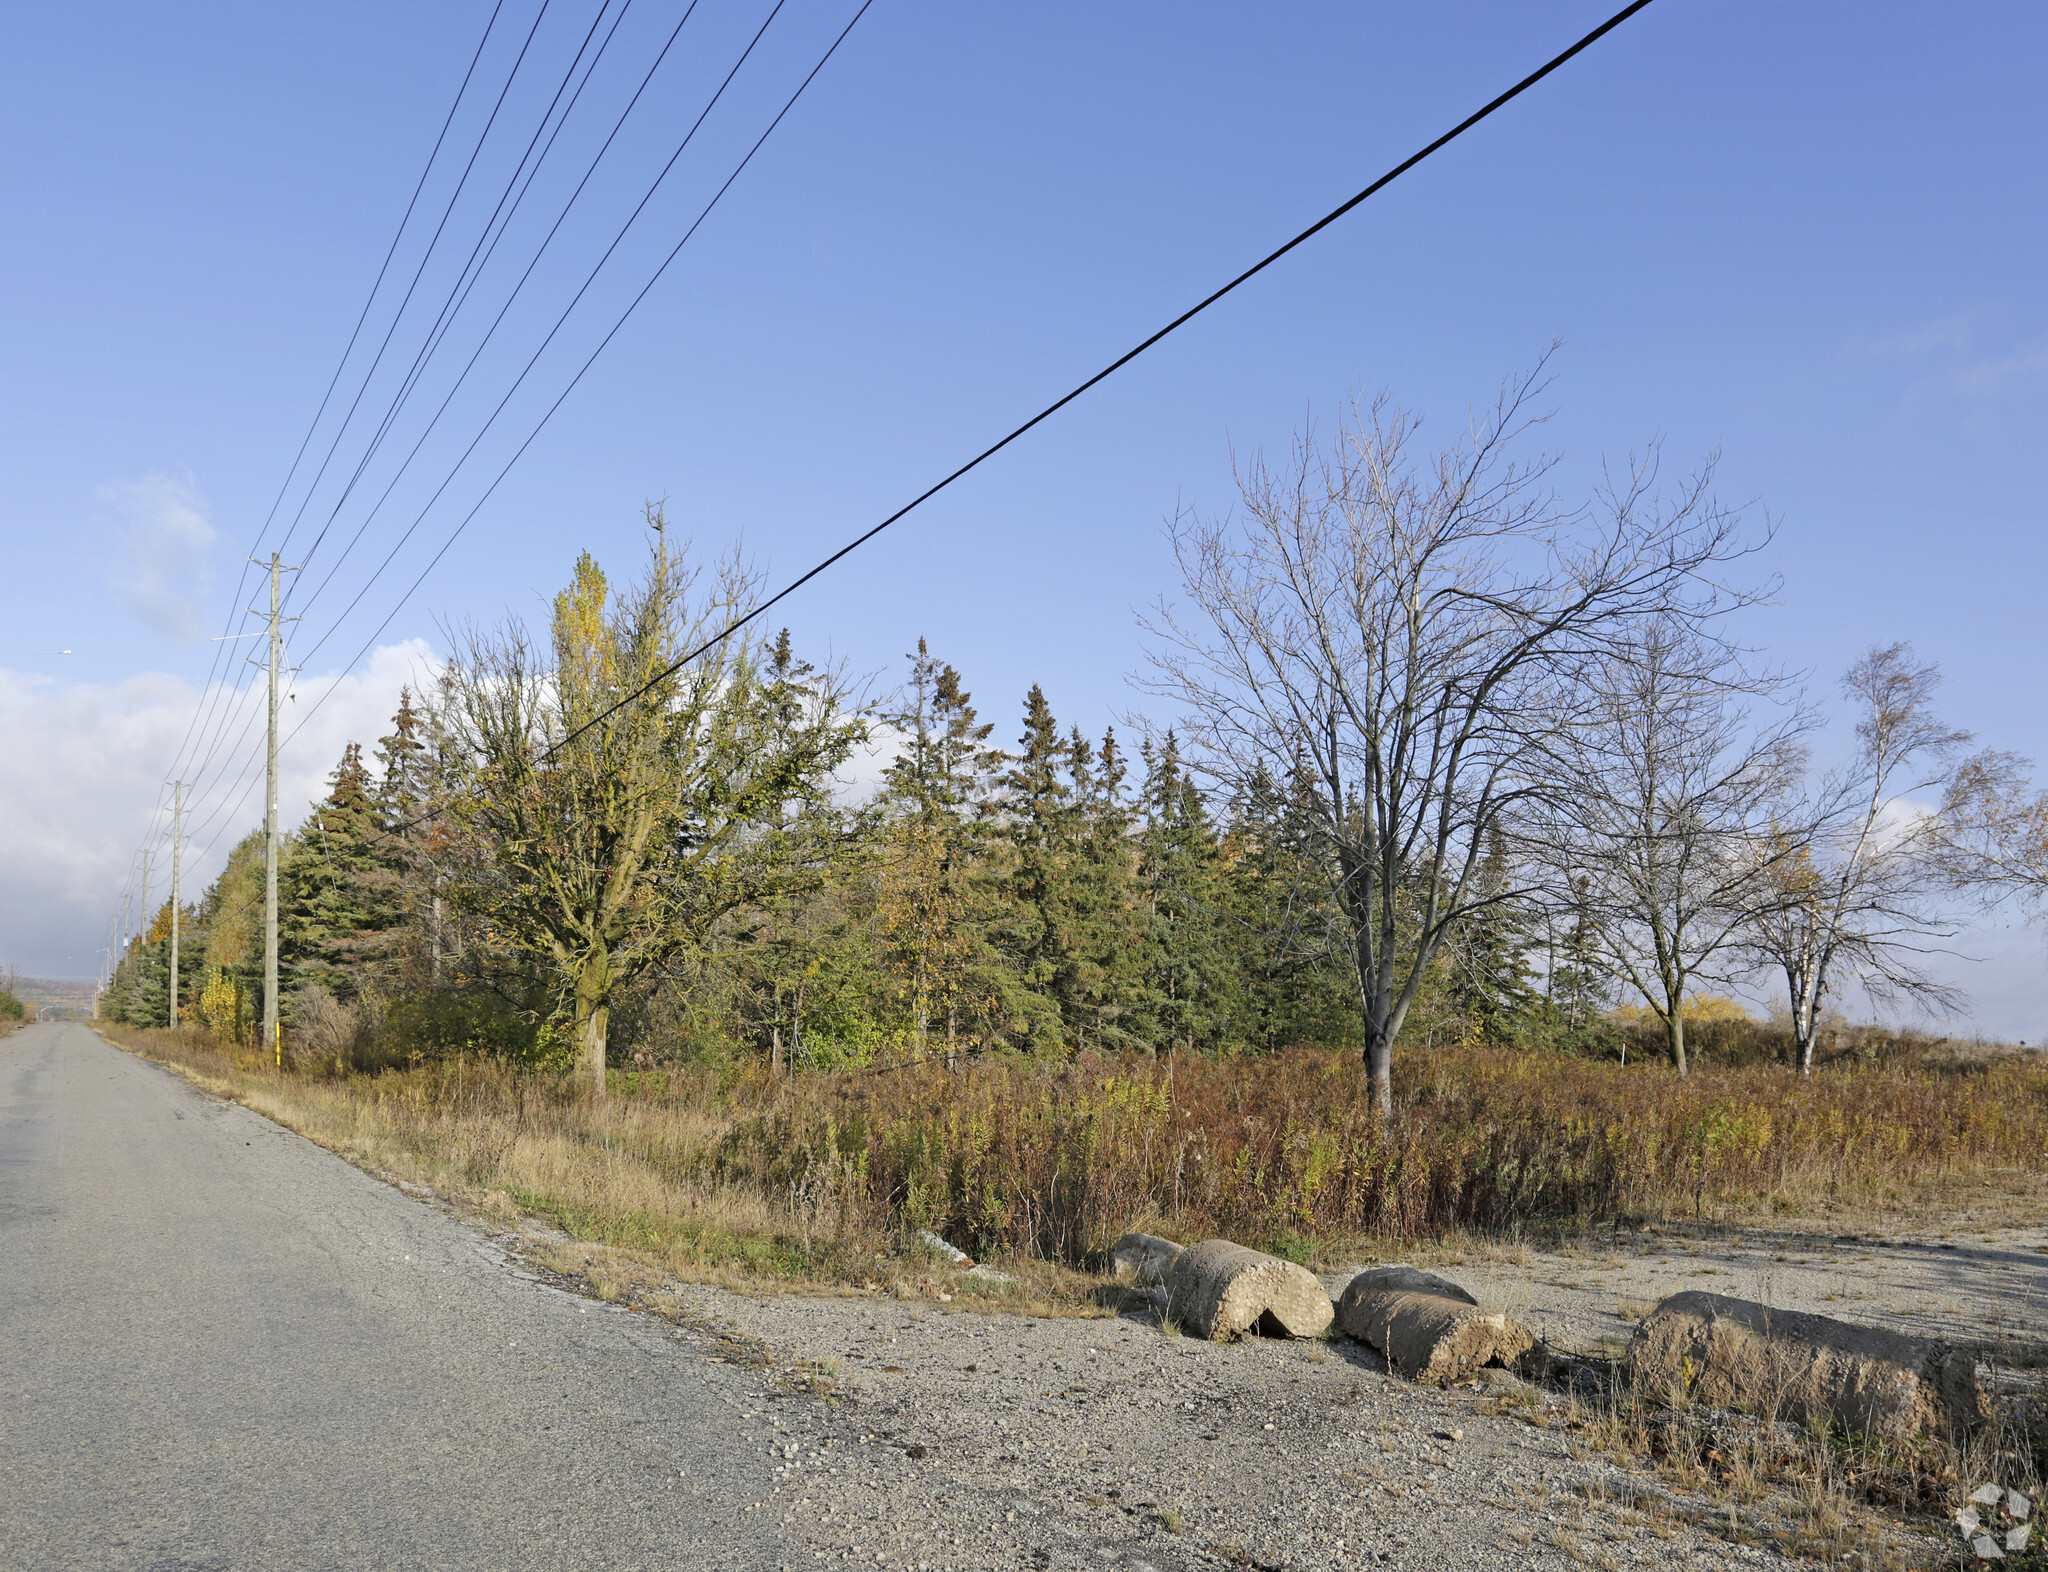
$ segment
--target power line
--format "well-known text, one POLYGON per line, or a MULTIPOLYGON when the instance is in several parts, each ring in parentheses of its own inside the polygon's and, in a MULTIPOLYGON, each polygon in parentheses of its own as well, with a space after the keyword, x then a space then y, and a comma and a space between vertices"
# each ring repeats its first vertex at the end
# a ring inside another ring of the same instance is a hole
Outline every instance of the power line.
MULTIPOLYGON (((549 756, 692 661, 724 642, 791 594, 1005 448, 1400 177, 1563 66, 1652 2, 1634 0, 1547 62, 1095 373, 871 528, 845 544, 627 696, 560 739, 547 751, 549 756)), ((685 244, 873 2, 867 0, 655 273, 430 561, 343 671, 299 720, 295 734, 336 689, 348 669, 360 660, 453 544, 685 244)), ((361 600, 361 591, 342 616, 361 600)))
MULTIPOLYGON (((591 287, 606 264, 657 192, 787 1, 777 0, 775 6, 698 116, 675 151, 594 266, 514 381, 451 468, 447 475, 419 511, 410 525, 401 534, 385 558, 365 581, 349 603, 335 618, 329 629, 305 654, 308 659, 337 631, 348 615, 356 608, 454 480, 471 455, 501 415, 591 287)), ((873 0, 867 0, 776 117, 700 213, 683 237, 634 298, 562 392, 549 408, 483 496, 450 537, 450 544, 455 535, 459 535, 477 509, 486 500, 511 466, 543 428, 570 390, 572 391, 589 367, 620 329, 656 281, 656 283, 873 0)), ((409 589, 392 608, 379 632, 413 592, 409 589)), ((426 439, 424 432, 405 461, 408 465, 426 439)), ((454 395, 453 389, 434 417, 435 422, 454 395)), ((323 590, 332 575, 319 586, 323 590)), ((385 498, 379 497, 379 508, 385 498)), ((394 477, 391 485, 395 486, 397 477, 394 477)), ((482 345, 476 353, 481 355, 482 345)), ((389 486, 384 495, 389 496, 389 486)), ((436 553, 436 563, 441 553, 436 553)), ((472 356, 472 366, 476 357, 472 356)), ((469 368, 465 367, 464 376, 469 368)))
POLYGON ((664 669, 646 683, 553 744, 542 757, 549 756, 741 630, 780 601, 974 469, 1286 255, 1372 197, 1376 193, 1529 89, 1646 7, 1652 0, 1634 0, 1559 54, 1174 319, 861 535, 848 542, 711 638, 664 669))
MULTIPOLYGON (((429 500, 427 508, 423 509, 401 537, 391 553, 387 554, 385 561, 381 564, 372 577, 359 589, 355 597, 337 619, 336 626, 358 605, 393 559, 406 540, 411 536, 425 517, 425 514, 433 504, 453 481, 463 463, 481 440, 491 424, 503 410, 520 384, 524 381, 582 296, 587 292, 588 289, 599 271, 620 243, 633 223, 644 209, 687 146, 695 136, 698 129, 724 93, 743 64, 758 44, 763 34, 766 32, 767 28, 786 3, 786 0, 778 0, 764 22, 708 104, 700 114, 661 172, 570 302, 540 347, 522 371, 519 380, 513 384, 513 389, 506 394, 492 415, 490 421, 487 421, 484 430, 469 445, 448 476, 429 500)), ((484 495, 484 497, 472 508, 454 534, 458 534, 502 480, 516 458, 525 451, 525 449, 536 438, 540 429, 562 403, 568 393, 578 383, 601 352, 620 329, 656 280, 657 281, 756 153, 767 138, 788 112, 868 7, 865 3, 851 22, 848 23, 819 61, 774 119, 767 130, 760 137, 698 216, 682 240, 678 242, 647 284, 641 290, 594 351, 586 360, 569 385, 542 416, 540 423, 527 436, 514 456, 493 482, 484 495)), ((606 152, 622 128, 624 121, 644 93, 657 69, 659 68, 663 58, 669 53, 686 22, 695 8, 695 0, 691 4, 670 34, 654 64, 644 77, 585 172, 575 191, 567 202, 548 234, 547 240, 542 241, 544 250, 548 240, 551 240, 565 219, 570 206, 585 187, 606 152)), ((255 762, 252 757, 235 780, 232 785, 226 786, 217 800, 217 806, 208 813, 195 833, 195 837, 224 816, 231 817, 246 799, 249 791, 253 790, 255 762), (229 800, 229 794, 234 793, 232 801, 229 800)), ((311 719, 312 714, 323 704, 349 670, 363 657, 361 652, 337 676, 335 684, 330 685, 329 688, 320 695, 320 697, 299 716, 297 724, 293 727, 294 736, 311 719)), ((410 301, 413 289, 417 287, 426 259, 422 260, 422 265, 420 270, 416 270, 412 285, 408 287, 406 302, 401 302, 398 315, 393 318, 392 328, 385 335, 385 339, 379 350, 378 360, 380 361, 388 347, 399 318, 403 316, 407 304, 410 301)), ((374 373, 375 363, 373 363, 370 373, 367 373, 364 382, 356 394, 348 415, 344 417, 343 428, 345 429, 360 405, 364 392, 367 390, 368 376, 374 373)), ((419 585, 417 581, 388 613, 376 632, 381 633, 419 585)), ((232 718, 227 718, 216 734, 216 740, 212 748, 207 751, 207 762, 210 764, 215 750, 218 748, 221 741, 225 740, 228 730, 232 728, 232 718)), ((328 463, 331 461, 337 451, 342 432, 338 431, 325 460, 323 460, 320 475, 316 475, 312 484, 317 487, 321 475, 324 475, 328 463)), ((240 749, 241 742, 253 727, 253 711, 243 720, 240 736, 237 737, 235 745, 230 750, 231 755, 240 749)), ((362 530, 370 521, 366 518, 363 526, 360 526, 356 532, 356 535, 351 541, 349 547, 344 549, 341 559, 337 559, 335 566, 338 567, 340 562, 345 559, 361 535, 362 530)), ((448 210, 444 210, 439 227, 436 229, 435 240, 438 241, 439 236, 444 231, 453 205, 452 197, 448 210)), ((373 438, 373 447, 375 442, 380 441, 388 428, 390 416, 387 415, 380 425, 377 435, 373 438)), ((536 253, 535 258, 530 262, 519 283, 522 285, 531 274, 534 267, 539 260, 539 253, 536 253)), ((316 588, 314 596, 316 600, 320 591, 331 580, 335 568, 330 568, 328 574, 316 588)), ((481 140, 478 149, 471 152, 468 165, 465 167, 465 179, 467 178, 470 168, 473 168, 479 151, 480 150, 481 140)), ((504 307, 502 307, 492 325, 493 332, 512 302, 509 297, 504 307)), ((441 549, 428 565, 428 572, 448 548, 449 545, 452 545, 454 536, 441 549)), ((305 653, 308 658, 326 641, 326 637, 331 635, 332 628, 330 628, 330 635, 324 635, 305 653)), ((478 351, 471 356, 470 362, 464 368, 464 377, 473 365, 483 346, 479 345, 478 351)), ((510 78, 507 79, 506 88, 501 90, 497 101, 498 106, 502 106, 506 93, 509 90, 510 78)), ((448 399, 452 399, 453 388, 447 399, 444 399, 441 409, 437 410, 435 418, 437 421, 441 413, 446 410, 448 399)), ((406 461, 408 465, 419 450, 419 443, 416 443, 412 453, 409 454, 406 461)), ((401 390, 397 402, 402 402, 409 392, 410 381, 407 388, 401 390)), ((601 9, 597 21, 593 23, 592 32, 594 33, 596 26, 602 23, 603 10, 601 9)), ((206 842, 209 848, 218 837, 218 832, 206 842)), ((455 287, 456 290, 462 290, 464 288, 459 278, 455 287)), ((239 694, 237 698, 237 707, 246 700, 239 694)), ((512 179, 516 183, 520 171, 515 169, 512 179)), ((544 115, 541 129, 544 131, 546 127, 547 116, 544 115)), ((299 517, 303 517, 305 505, 302 501, 299 517)), ((531 153, 533 143, 531 141, 528 144, 528 154, 531 153)), ((559 101, 560 89, 557 89, 555 102, 559 101)), ((356 474, 359 476, 361 472, 361 465, 357 466, 356 474)), ((499 199, 500 208, 503 206, 504 198, 502 196, 499 199)), ((527 44, 532 42, 532 33, 528 35, 527 44)), ((586 35, 585 43, 583 47, 588 48, 588 35, 586 35)), ((552 113, 554 102, 549 105, 549 113, 552 113)), ((571 63, 570 73, 573 74, 574 62, 571 63)), ((473 249, 471 255, 473 260, 477 252, 473 249)), ((354 478, 348 484, 352 487, 355 484, 354 478)), ((498 112, 495 106, 493 111, 494 118, 498 112)), ((416 368, 420 363, 418 359, 414 360, 416 368)), ((385 496, 390 492, 390 486, 387 486, 385 496)), ((441 318, 437 317, 436 326, 439 325, 441 318)), ((535 132, 535 141, 541 133, 535 132)), ((443 314, 449 309, 444 305, 443 314)), ((465 264, 465 273, 468 272, 468 265, 465 264)), ((421 442, 424 441, 424 433, 420 439, 421 442)), ((394 476, 393 483, 395 485, 397 477, 394 476)), ((486 231, 488 231, 489 221, 486 224, 486 231)), ((522 167, 526 158, 522 157, 522 167)), ((515 286, 514 293, 516 294, 518 286, 515 286)), ((304 603, 310 606, 311 600, 304 603)), ((577 51, 580 58, 582 50, 577 51)), ((380 497, 378 507, 383 501, 380 497)), ((496 212, 493 213, 493 219, 496 217, 496 212)), ((432 242, 428 250, 431 252, 432 242)), ((346 500, 346 492, 342 500, 346 500)), ((375 509, 372 510, 372 516, 374 516, 375 509)), ((374 633, 371 642, 374 643, 374 633)), ((337 503, 337 510, 341 506, 337 503)), ((522 48, 522 57, 525 54, 522 48)), ((552 145, 552 137, 549 144, 552 145)), ((471 285, 475 279, 471 279, 471 285)), ((458 386, 459 386, 460 378, 458 378, 458 386)), ((367 462, 367 454, 364 461, 367 462)), ((296 519, 293 527, 296 527, 296 519)), ((508 191, 510 189, 510 185, 508 184, 508 191)), ((395 403, 393 413, 395 413, 395 403)), ((557 130, 559 130, 559 125, 557 126, 557 130)))
MULTIPOLYGON (((251 548, 252 553, 271 527, 344 372, 410 220, 502 10, 503 0, 497 1, 404 212, 323 397, 251 548)), ((194 717, 173 761, 174 773, 181 763, 195 731, 208 711, 204 702, 195 707, 194 717)), ((216 651, 202 690, 202 695, 212 688, 224 651, 216 651)), ((233 598, 239 600, 246 585, 248 564, 245 560, 233 598)), ((223 634, 232 629, 236 614, 231 611, 223 634)))
MULTIPOLYGON (((554 122, 557 134, 568 113, 557 123, 554 113, 610 9, 611 0, 604 0, 564 73, 538 125, 507 180, 470 253, 426 333, 389 406, 372 435, 343 490, 305 555, 310 562, 412 393, 497 246, 525 194, 519 179, 526 174, 528 189, 547 151, 536 161, 533 153, 554 122)), ((620 8, 598 54, 602 56, 632 2, 628 0, 620 8)), ((581 83, 570 103, 581 96, 581 83)), ((548 136, 547 149, 552 149, 554 137, 548 136)), ((598 57, 592 57, 590 68, 594 71, 598 57)))
MULTIPOLYGON (((330 381, 256 538, 259 543, 272 524, 339 385, 422 194, 502 12, 503 0, 497 0, 416 184, 330 381)), ((204 680, 201 695, 173 761, 173 773, 180 773, 197 734, 211 733, 214 741, 206 747, 201 776, 232 724, 232 709, 242 696, 223 681, 217 681, 236 613, 230 610, 224 632, 204 680), (227 714, 220 713, 225 694, 236 693, 227 714)), ((239 600, 246 583, 248 565, 245 560, 233 598, 239 600)), ((162 811, 162 790, 151 817, 162 811)))
MULTIPOLYGON (((310 482, 306 496, 302 500, 292 525, 286 532, 286 540, 304 517, 305 511, 334 457, 361 404, 379 365, 381 365, 399 325, 403 320, 427 266, 435 253, 446 230, 456 205, 472 175, 493 128, 497 123, 506 103, 507 98, 538 33, 539 28, 547 13, 551 0, 543 0, 533 23, 524 39, 508 73, 495 98, 489 115, 470 152, 463 168, 463 172, 428 242, 419 264, 403 298, 400 302, 375 356, 364 373, 348 412, 344 415, 319 469, 310 482)), ((388 275, 391 264, 417 206, 425 185, 436 163, 469 86, 474 79, 476 70, 502 8, 502 0, 498 0, 500 5, 493 11, 491 19, 466 71, 463 83, 438 135, 433 149, 420 177, 386 255, 352 334, 312 423, 301 443, 299 451, 265 522, 265 533, 274 520, 279 506, 290 488, 290 483, 300 464, 340 381, 346 369, 348 360, 361 336, 384 280, 388 275)), ((601 0, 600 7, 565 72, 561 83, 550 100, 541 120, 506 185, 505 192, 500 195, 490 217, 486 221, 483 234, 472 251, 450 293, 450 300, 459 305, 460 298, 466 297, 465 278, 472 286, 475 280, 471 269, 477 262, 478 253, 483 247, 485 240, 490 239, 494 250, 496 241, 491 238, 491 228, 501 211, 505 209, 506 198, 517 184, 521 173, 533 155, 534 146, 547 131, 555 109, 560 105, 563 92, 574 77, 578 65, 589 48, 590 42, 603 22, 606 14, 610 12, 613 0, 601 0)), ((206 746, 199 762, 198 777, 203 782, 211 772, 214 758, 235 728, 236 713, 247 705, 252 689, 245 690, 230 688, 225 683, 215 686, 214 679, 219 663, 217 658, 213 668, 208 674, 208 686, 214 690, 205 696, 195 712, 195 726, 203 723, 213 739, 206 746)), ((252 758, 244 765, 241 775, 232 783, 223 788, 214 808, 200 822, 194 833, 195 838, 224 814, 231 815, 248 794, 246 787, 230 801, 228 796, 252 776, 256 761, 252 758)), ((449 302, 444 302, 434 324, 429 328, 428 346, 421 355, 416 357, 400 392, 398 402, 402 403, 406 393, 410 388, 425 354, 431 354, 434 330, 442 325, 450 310, 449 302)), ((248 737, 253 725, 254 711, 250 710, 243 715, 241 729, 227 749, 230 760, 237 754, 248 737)), ((623 0, 605 41, 607 46, 633 0, 623 0)), ((392 416, 388 412, 362 463, 367 463, 392 416)), ((186 741, 182 743, 179 752, 179 759, 184 760, 194 732, 189 726, 186 741)), ((218 837, 217 831, 215 836, 208 839, 205 846, 209 849, 218 837)), ((222 773, 223 778, 227 770, 232 769, 232 764, 223 762, 222 773)), ((345 490, 342 499, 336 505, 336 511, 347 500, 347 494, 345 490)), ((162 812, 161 794, 155 811, 162 812)), ((355 476, 360 477, 362 464, 358 463, 355 476)), ((590 72, 586 71, 583 82, 587 84, 590 72)), ((577 86, 577 97, 581 94, 583 84, 577 86)), ((247 573, 246 562, 242 573, 245 580, 247 573)), ((349 483, 351 489, 356 482, 353 476, 349 483)), ((558 133, 561 125, 557 121, 555 129, 558 133)), ((549 137, 549 147, 553 145, 553 137, 549 137)), ((596 62, 594 58, 592 64, 593 70, 596 62)), ((531 185, 531 174, 527 183, 531 185)), ((484 259, 489 260, 487 251, 484 259)), ((504 231, 500 227, 499 236, 504 231)), ((696 0, 692 0, 693 9, 696 0)))
MULTIPOLYGON (((578 369, 567 385, 549 406, 471 508, 457 524, 448 537, 357 652, 340 670, 343 675, 373 647, 377 639, 467 527, 555 413, 631 316, 718 204, 723 197, 831 58, 872 4, 874 0, 863 0, 861 7, 834 40, 723 183, 706 204, 681 238, 671 250, 578 369)), ((366 583, 318 643, 307 652, 308 658, 339 627, 341 622, 367 592, 370 583, 366 583)), ((424 508, 376 571, 380 575, 426 515, 424 508)), ((333 690, 332 685, 309 709, 301 723, 320 707, 333 690)), ((435 494, 436 499, 454 477, 452 471, 450 477, 435 494)), ((464 460, 475 446, 473 441, 469 450, 465 450, 464 460)), ((338 673, 335 684, 342 679, 338 673)))
POLYGON ((354 415, 404 316, 479 158, 549 8, 553 0, 543 0, 534 21, 516 57, 450 197, 376 353, 323 461, 279 545, 280 550, 290 542, 354 415))
MULTIPOLYGON (((328 568, 304 603, 308 607, 314 604, 359 542, 368 526, 387 499, 392 488, 416 455, 419 447, 447 407, 492 338, 550 246, 579 198, 613 144, 628 118, 651 82, 696 9, 697 0, 691 0, 691 4, 687 7, 640 83, 615 121, 613 126, 589 163, 580 179, 522 273, 460 373, 413 449, 402 462, 399 470, 367 514, 332 567, 328 568)), ((651 198, 654 188, 658 188, 668 171, 666 166, 648 193, 651 198)), ((677 155, 672 155, 668 164, 672 165, 682 149, 678 148, 677 155)), ((639 209, 637 207, 633 216, 637 217, 639 209)), ((632 217, 627 222, 630 228, 632 217)), ((684 147, 689 139, 686 135, 684 147)), ((640 206, 645 207, 644 198, 640 206)), ((694 135, 694 126, 690 134, 694 135)))

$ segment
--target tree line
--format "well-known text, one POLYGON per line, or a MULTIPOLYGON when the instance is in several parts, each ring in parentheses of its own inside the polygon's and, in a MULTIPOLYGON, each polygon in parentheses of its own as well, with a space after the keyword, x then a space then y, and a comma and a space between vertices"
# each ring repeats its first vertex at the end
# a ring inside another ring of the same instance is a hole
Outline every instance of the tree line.
MULTIPOLYGON (((623 585, 584 555, 540 637, 516 622, 462 630, 432 693, 407 696, 369 763, 352 744, 281 859, 280 930, 287 1019, 298 1053, 344 1066, 471 1048, 576 1073, 601 1096, 607 1063, 755 1056, 786 1072, 1001 1052, 1255 1052, 1306 1041, 1357 1053, 1382 1107, 1391 1107, 1392 1058, 1456 1039, 1571 1048, 1612 1040, 1611 1005, 1640 1005, 1683 1073, 1689 999, 1736 978, 1779 977, 1797 1064, 1808 1070, 1828 1005, 1850 994, 1955 1008, 1930 968, 1965 900, 2038 899, 2048 888, 2048 806, 2016 756, 1982 750, 1936 715, 1937 672, 1901 644, 1875 646, 1842 679, 1856 743, 1832 770, 1811 768, 1824 710, 1735 639, 1736 615, 1775 587, 1742 582, 1762 538, 1712 494, 1712 465, 1671 480, 1652 453, 1573 506, 1556 495, 1549 457, 1522 457, 1545 383, 1540 365, 1447 447, 1420 452, 1418 420, 1387 401, 1353 406, 1328 443, 1306 432, 1283 460, 1242 466, 1234 510, 1172 521, 1182 593, 1146 619, 1152 662, 1141 684, 1167 716, 1094 737, 1061 723, 1038 686, 1025 695, 1014 738, 980 715, 958 671, 920 642, 888 696, 750 626, 762 584, 738 558, 699 562, 651 508, 647 567, 623 585), (875 755, 888 760, 873 791, 849 789, 848 769, 875 755)), ((250 837, 184 919, 187 1009, 223 1035, 247 1034, 260 962, 261 836, 250 837)), ((138 1024, 165 1018, 167 907, 125 954, 103 1008, 138 1024)))

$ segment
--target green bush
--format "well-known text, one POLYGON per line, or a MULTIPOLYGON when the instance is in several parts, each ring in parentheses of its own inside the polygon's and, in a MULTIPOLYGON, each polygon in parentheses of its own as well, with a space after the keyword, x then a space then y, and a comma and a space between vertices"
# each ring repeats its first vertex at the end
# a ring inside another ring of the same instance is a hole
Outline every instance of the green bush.
POLYGON ((25 1019, 26 1007, 22 1001, 9 990, 0 989, 0 1019, 21 1020, 25 1019))
POLYGON ((569 1044, 548 1027, 531 1022, 508 1002, 490 993, 434 993, 393 1004, 388 1011, 377 1039, 378 1057, 393 1062, 440 1058, 458 1053, 482 1054, 539 1069, 562 1070, 573 1059, 569 1044))

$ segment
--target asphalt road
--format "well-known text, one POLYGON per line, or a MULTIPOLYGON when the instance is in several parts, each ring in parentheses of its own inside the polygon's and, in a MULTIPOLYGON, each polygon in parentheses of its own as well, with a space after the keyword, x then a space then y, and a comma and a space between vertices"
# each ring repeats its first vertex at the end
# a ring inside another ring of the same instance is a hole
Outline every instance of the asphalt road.
POLYGON ((742 1512, 768 1495, 768 1463, 737 1435, 750 1387, 737 1368, 708 1362, 701 1342, 658 1321, 563 1294, 511 1269, 486 1238, 242 1108, 218 1103, 75 1024, 47 1023, 0 1038, 0 1568, 213 1572, 247 1569, 773 1568, 796 1565, 765 1511, 742 1512))

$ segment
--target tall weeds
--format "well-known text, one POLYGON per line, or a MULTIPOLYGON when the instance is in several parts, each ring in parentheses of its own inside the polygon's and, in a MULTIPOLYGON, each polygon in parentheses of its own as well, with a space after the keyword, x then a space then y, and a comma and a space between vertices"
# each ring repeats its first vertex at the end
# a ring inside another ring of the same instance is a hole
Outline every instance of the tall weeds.
POLYGON ((338 1079, 267 1072, 193 1034, 120 1034, 324 1142, 431 1181, 499 1193, 588 1237, 655 1248, 681 1262, 857 1279, 903 1228, 930 1227, 973 1253, 1086 1264, 1127 1228, 1147 1226, 1188 1238, 1223 1235, 1304 1258, 1333 1249, 1400 1244, 1459 1230, 1490 1232, 1700 1216, 1730 1218, 1900 1203, 2005 1169, 2037 1173, 2048 1150, 2048 1067, 2027 1056, 1842 1064, 1807 1081, 1773 1066, 1706 1068, 1683 1080, 1664 1070, 1476 1047, 1446 1049, 1412 1068, 1393 1121, 1380 1123, 1356 1061, 1311 1048, 1252 1058, 998 1059, 951 1072, 932 1064, 876 1073, 772 1078, 759 1068, 616 1072, 611 1100, 592 1104, 560 1080, 469 1057, 338 1079))

